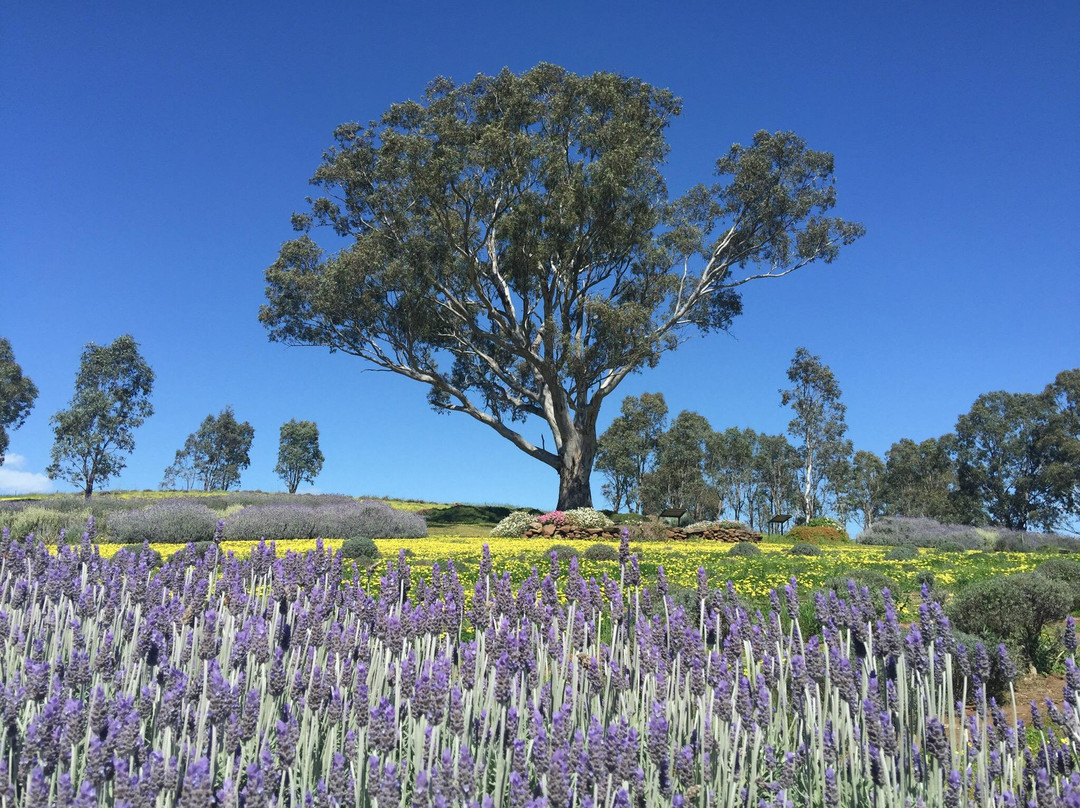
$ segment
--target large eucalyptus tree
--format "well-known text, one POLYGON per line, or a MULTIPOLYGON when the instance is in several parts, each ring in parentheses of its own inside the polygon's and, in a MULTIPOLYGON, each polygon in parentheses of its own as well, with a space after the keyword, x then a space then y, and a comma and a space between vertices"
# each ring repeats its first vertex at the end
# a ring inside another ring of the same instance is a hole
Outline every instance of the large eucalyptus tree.
POLYGON ((303 235, 283 245, 278 259, 266 272, 268 301, 259 314, 273 341, 340 350, 422 383, 436 410, 466 413, 559 473, 559 508, 591 505, 590 475, 597 446, 597 422, 602 403, 629 374, 651 367, 686 339, 690 329, 726 330, 742 309, 737 287, 751 280, 783 276, 813 261, 830 262, 863 232, 862 226, 825 215, 835 202, 832 155, 811 150, 795 134, 758 132, 749 147, 734 145, 716 161, 716 183, 699 185, 672 201, 660 170, 669 149, 664 132, 682 105, 672 94, 634 78, 603 72, 581 77, 548 63, 518 75, 506 70, 461 84, 442 78, 433 81, 421 100, 393 104, 376 122, 340 125, 312 181, 326 191, 292 222, 303 235), (554 439, 536 446, 517 425, 531 417, 544 420, 554 439), (313 225, 328 225, 344 243, 327 253, 308 235, 313 225))

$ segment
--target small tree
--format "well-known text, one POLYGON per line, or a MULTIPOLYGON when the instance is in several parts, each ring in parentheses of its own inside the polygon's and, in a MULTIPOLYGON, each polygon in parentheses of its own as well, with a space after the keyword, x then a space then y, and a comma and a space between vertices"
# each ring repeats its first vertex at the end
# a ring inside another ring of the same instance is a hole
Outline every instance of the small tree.
POLYGON ((182 449, 177 451, 174 463, 165 470, 165 482, 191 478, 201 481, 204 491, 227 490, 233 485, 239 485, 241 471, 250 465, 249 454, 254 435, 254 429, 249 422, 237 422, 231 406, 227 406, 218 416, 208 415, 195 433, 188 436, 182 449))
POLYGON ((645 476, 643 487, 643 503, 647 511, 652 512, 672 507, 686 508, 695 520, 717 514, 717 494, 704 480, 704 466, 706 455, 706 442, 712 433, 710 425, 704 417, 694 411, 682 411, 660 438, 655 469, 645 476))
POLYGON ((16 362, 10 342, 6 338, 0 337, 0 465, 3 464, 5 452, 9 444, 8 428, 15 430, 22 425, 33 406, 34 402, 38 395, 38 390, 30 378, 23 375, 20 365, 16 362))
POLYGON ((185 491, 190 491, 201 478, 199 469, 195 467, 196 445, 196 435, 192 434, 188 437, 183 448, 176 452, 173 464, 166 468, 160 488, 167 490, 175 490, 180 482, 185 491))
POLYGON ((863 530, 869 529, 876 518, 883 514, 884 502, 885 463, 873 452, 861 450, 855 452, 846 488, 842 495, 846 503, 845 511, 860 514, 863 530))
POLYGON ((312 483, 322 469, 324 457, 320 449, 318 427, 313 421, 298 421, 294 419, 281 425, 278 461, 274 471, 286 484, 290 494, 295 494, 300 482, 312 483))
POLYGON ((820 357, 811 355, 805 347, 799 347, 786 374, 793 387, 780 391, 783 405, 792 407, 795 417, 789 422, 789 432, 796 441, 795 447, 801 462, 799 477, 804 515, 807 521, 815 516, 823 498, 822 489, 828 467, 851 445, 843 440, 846 429, 845 414, 846 408, 840 400, 840 388, 830 368, 822 363, 820 357))
POLYGON ((711 434, 706 441, 705 475, 707 480, 716 490, 718 501, 718 512, 729 511, 736 522, 744 519, 744 511, 752 528, 754 518, 753 505, 760 483, 754 472, 754 458, 757 448, 758 434, 751 428, 742 429, 731 427, 724 431, 711 434))
POLYGON ((662 393, 644 393, 639 397, 627 396, 621 404, 621 414, 599 438, 595 468, 606 476, 608 481, 603 487, 604 492, 617 512, 624 501, 628 508, 640 507, 642 481, 656 454, 659 438, 664 432, 668 409, 662 393))
POLYGON ((758 521, 762 524, 773 516, 787 512, 798 499, 797 476, 799 465, 799 457, 785 435, 760 434, 758 438, 757 451, 754 458, 755 474, 760 482, 760 490, 764 499, 763 509, 769 513, 766 517, 758 521))
POLYGON ((138 345, 130 335, 123 335, 107 346, 99 346, 92 342, 84 349, 75 383, 75 392, 67 409, 57 412, 51 420, 56 435, 47 474, 52 479, 63 479, 82 487, 85 498, 91 498, 95 485, 119 474, 127 464, 123 455, 134 450, 133 432, 154 412, 149 400, 154 380, 153 371, 138 352, 138 345))

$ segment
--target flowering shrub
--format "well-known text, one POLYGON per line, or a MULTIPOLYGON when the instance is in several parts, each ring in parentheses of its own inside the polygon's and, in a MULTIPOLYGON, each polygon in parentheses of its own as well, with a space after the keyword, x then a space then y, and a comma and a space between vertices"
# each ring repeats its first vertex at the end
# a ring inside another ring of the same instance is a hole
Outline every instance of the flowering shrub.
POLYGON ((802 525, 793 527, 788 532, 788 537, 796 542, 817 544, 831 542, 846 541, 848 537, 846 532, 831 526, 816 526, 802 525))
POLYGON ((289 539, 314 539, 318 533, 315 509, 296 505, 270 504, 248 506, 226 517, 224 521, 224 538, 229 541, 247 540, 246 541, 289 539))
POLYGON ((351 538, 355 537, 382 538, 419 538, 427 535, 426 523, 423 517, 416 513, 397 510, 381 500, 364 500, 359 502, 344 502, 315 509, 316 534, 324 538, 351 538))
POLYGON ((885 545, 897 546, 907 544, 923 547, 938 547, 945 542, 959 543, 968 549, 988 549, 989 544, 986 538, 972 527, 959 525, 946 525, 925 517, 903 517, 893 516, 879 519, 856 537, 857 541, 864 544, 885 545))
POLYGON ((141 544, 145 542, 180 544, 213 540, 218 519, 216 514, 204 504, 184 499, 167 499, 137 510, 117 511, 108 517, 108 534, 111 541, 123 544, 141 544))
POLYGON ((10 516, 10 524, 12 536, 23 538, 32 533, 37 539, 48 542, 56 542, 61 530, 65 530, 77 536, 90 513, 89 509, 81 511, 62 511, 31 505, 12 512, 10 516))
POLYGON ((412 538, 426 536, 426 524, 419 514, 399 511, 379 500, 341 502, 317 508, 300 505, 257 505, 247 507, 225 518, 225 538, 230 541, 245 540, 251 541, 289 539, 336 538, 345 539, 357 537, 378 538, 412 538))
POLYGON ((806 526, 813 527, 832 527, 838 530, 845 531, 845 525, 838 520, 830 517, 818 516, 820 517, 813 517, 806 522, 806 526))
POLYGON ((643 581, 634 555, 626 566, 627 589, 605 574, 586 580, 575 560, 531 573, 517 586, 485 549, 471 573, 477 583, 468 598, 455 564, 414 573, 403 552, 369 587, 344 577, 342 558, 321 547, 280 558, 263 543, 244 561, 218 551, 182 551, 153 572, 142 555, 124 551, 107 560, 88 542, 50 554, 41 543, 13 542, 3 536, 0 627, 6 655, 0 741, 0 801, 19 806, 219 805, 422 806, 739 806, 960 806, 1075 805, 1080 798, 1074 738, 1080 734, 1080 683, 1074 626, 1065 628, 1065 697, 1033 712, 1030 730, 986 694, 987 677, 1016 675, 1005 648, 960 646, 940 604, 929 598, 903 627, 891 594, 882 591, 881 617, 863 592, 812 598, 821 633, 802 635, 787 621, 802 605, 796 581, 773 593, 765 613, 744 608, 731 587, 698 570, 696 588, 669 583, 663 568, 643 581), (976 709, 954 709, 966 691, 976 709))
POLYGON ((519 537, 523 535, 533 521, 537 521, 535 517, 527 511, 516 511, 511 513, 503 519, 490 531, 490 535, 494 537, 503 537, 510 538, 519 537))
POLYGON ((704 521, 699 521, 689 525, 684 529, 688 532, 694 532, 716 529, 720 527, 720 523, 716 521, 710 521, 706 520, 704 521))
POLYGON ((566 522, 573 526, 585 529, 600 529, 611 527, 615 523, 602 512, 592 508, 583 507, 566 511, 564 514, 566 522))
POLYGON ((559 527, 567 524, 567 514, 559 510, 555 510, 536 517, 536 521, 543 525, 552 524, 559 527))

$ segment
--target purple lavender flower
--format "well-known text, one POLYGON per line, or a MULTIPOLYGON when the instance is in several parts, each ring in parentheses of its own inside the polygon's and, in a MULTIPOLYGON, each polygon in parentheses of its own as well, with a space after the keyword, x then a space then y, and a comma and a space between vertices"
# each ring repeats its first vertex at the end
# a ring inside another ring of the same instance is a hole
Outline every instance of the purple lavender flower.
POLYGON ((1004 679, 1011 681, 1016 678, 1017 673, 1004 643, 1000 643, 998 647, 998 661, 1000 673, 1004 679))

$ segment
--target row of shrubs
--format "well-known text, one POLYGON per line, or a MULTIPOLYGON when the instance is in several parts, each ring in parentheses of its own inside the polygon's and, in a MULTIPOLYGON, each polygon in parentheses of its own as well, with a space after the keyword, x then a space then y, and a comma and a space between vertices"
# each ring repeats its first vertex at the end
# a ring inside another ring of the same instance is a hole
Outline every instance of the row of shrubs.
POLYGON ((978 527, 963 525, 944 524, 930 518, 893 516, 879 519, 855 538, 862 544, 895 546, 906 545, 951 550, 990 550, 1004 552, 1034 552, 1051 549, 1067 550, 1071 552, 1080 552, 1080 538, 1053 533, 1037 533, 1014 531, 997 527, 978 527))
MULTIPOLYGON (((142 508, 114 511, 105 522, 95 524, 99 539, 121 544, 202 542, 219 539, 243 541, 328 538, 410 538, 426 536, 426 523, 422 517, 414 513, 399 511, 379 500, 357 501, 340 497, 321 507, 297 504, 253 505, 222 515, 196 499, 164 499, 142 508)), ((55 540, 63 528, 75 539, 81 534, 88 512, 68 512, 39 509, 25 509, 14 513, 9 526, 14 537, 21 538, 30 533, 45 541, 55 540)))
POLYGON ((251 491, 243 491, 153 499, 136 495, 96 495, 89 500, 77 495, 57 495, 39 499, 11 500, 0 501, 0 524, 9 527, 14 536, 21 538, 31 533, 44 541, 55 541, 61 530, 74 535, 80 534, 88 518, 94 516, 98 533, 110 534, 112 524, 122 514, 141 511, 168 503, 182 502, 202 506, 197 511, 204 514, 203 509, 211 509, 214 522, 249 506, 284 505, 299 505, 315 508, 354 503, 356 499, 343 495, 321 494, 294 495, 251 491))

